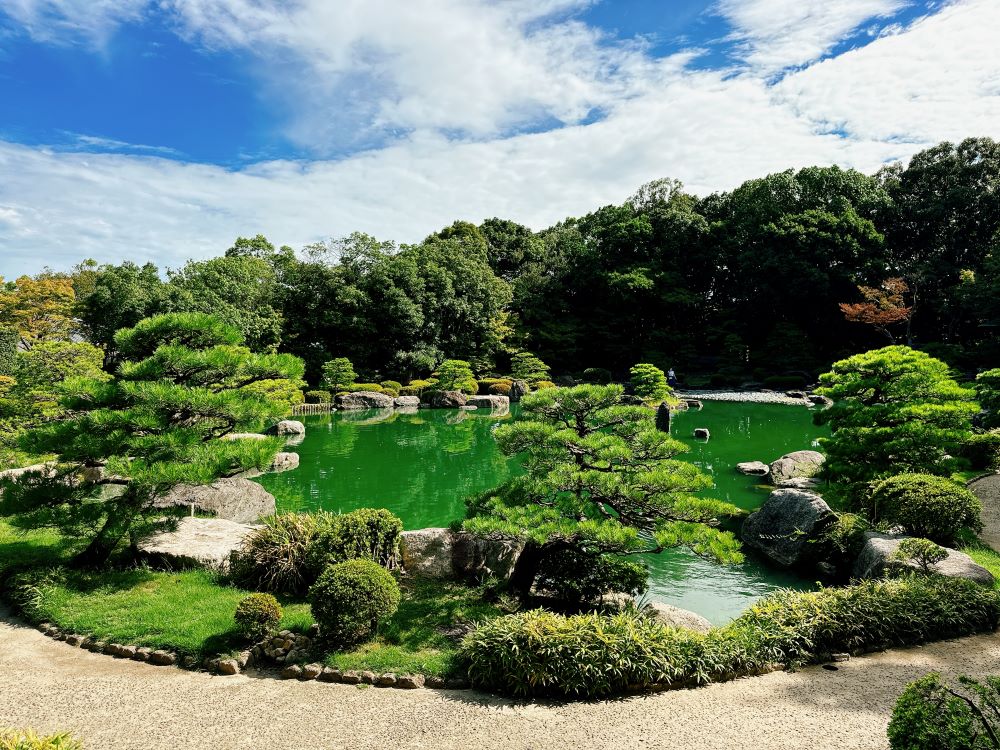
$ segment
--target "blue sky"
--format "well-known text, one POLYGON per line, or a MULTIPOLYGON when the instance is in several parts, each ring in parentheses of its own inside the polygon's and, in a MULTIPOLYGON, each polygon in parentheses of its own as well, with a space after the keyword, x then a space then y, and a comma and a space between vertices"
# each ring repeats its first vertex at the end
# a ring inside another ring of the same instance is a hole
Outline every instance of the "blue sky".
POLYGON ((510 217, 536 228, 626 197, 645 180, 676 176, 698 193, 731 188, 744 179, 784 168, 833 163, 869 170, 940 140, 976 135, 1000 136, 1000 58, 993 38, 1000 25, 1000 2, 981 0, 420 0, 0 0, 0 274, 8 277, 47 265, 63 268, 86 256, 109 262, 152 259, 165 266, 221 252, 235 235, 261 232, 295 246, 360 229, 387 239, 413 241, 456 218, 510 217))

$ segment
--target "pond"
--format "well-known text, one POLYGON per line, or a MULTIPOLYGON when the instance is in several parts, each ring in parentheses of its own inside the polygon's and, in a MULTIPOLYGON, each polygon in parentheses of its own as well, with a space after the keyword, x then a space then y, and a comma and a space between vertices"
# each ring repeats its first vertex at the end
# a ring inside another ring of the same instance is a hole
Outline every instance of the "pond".
MULTIPOLYGON (((446 525, 464 516, 464 497, 493 487, 518 469, 516 462, 501 456, 490 433, 500 421, 516 418, 516 405, 511 415, 494 419, 486 413, 422 409, 413 413, 346 412, 304 417, 306 438, 288 449, 300 453, 300 467, 293 471, 262 476, 257 480, 276 497, 279 511, 316 510, 348 511, 362 507, 386 507, 401 517, 407 529, 446 525)), ((825 430, 812 424, 812 410, 796 406, 706 401, 703 410, 678 413, 674 418, 672 433, 692 448, 685 457, 712 475, 716 485, 710 494, 752 511, 767 497, 767 489, 757 486, 759 479, 736 474, 735 463, 750 460, 770 461, 787 452, 810 447, 825 430), (690 437, 695 427, 708 427, 712 439, 701 442, 690 437)), ((650 598, 698 612, 717 625, 729 621, 758 598, 781 586, 807 588, 813 583, 750 558, 739 566, 720 566, 680 549, 646 557, 650 570, 650 598)))

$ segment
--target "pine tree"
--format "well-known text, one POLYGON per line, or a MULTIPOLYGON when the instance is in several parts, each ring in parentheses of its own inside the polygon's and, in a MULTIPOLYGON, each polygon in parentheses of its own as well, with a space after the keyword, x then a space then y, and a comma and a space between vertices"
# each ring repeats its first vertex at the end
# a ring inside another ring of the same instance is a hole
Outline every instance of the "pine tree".
POLYGON ((240 332, 207 314, 187 313, 156 316, 115 334, 115 343, 124 360, 111 380, 72 378, 64 383, 63 405, 71 416, 27 431, 21 440, 22 449, 37 454, 55 453, 57 457, 51 471, 30 474, 5 483, 0 504, 0 516, 10 516, 18 527, 55 527, 67 536, 87 539, 87 545, 73 560, 79 566, 102 566, 127 536, 142 537, 169 524, 154 502, 180 483, 203 484, 253 468, 267 469, 281 444, 280 440, 223 440, 228 433, 257 429, 283 415, 283 406, 251 388, 256 382, 302 378, 303 364, 298 358, 284 354, 255 354, 243 346, 240 332), (108 486, 117 486, 117 493, 109 493, 108 486))

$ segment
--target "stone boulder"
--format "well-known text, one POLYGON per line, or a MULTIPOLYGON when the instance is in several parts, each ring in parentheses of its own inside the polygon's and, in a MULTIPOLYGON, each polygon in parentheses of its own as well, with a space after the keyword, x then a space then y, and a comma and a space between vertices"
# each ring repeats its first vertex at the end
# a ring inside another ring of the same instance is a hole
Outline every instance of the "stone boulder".
POLYGON ((229 433, 223 436, 219 439, 230 441, 231 440, 264 440, 268 439, 268 436, 260 433, 229 433))
POLYGON ((465 394, 460 391, 453 390, 447 391, 432 391, 429 398, 430 407, 434 408, 459 408, 466 405, 468 400, 465 394))
POLYGON ((530 387, 526 380, 514 379, 511 384, 511 388, 509 394, 509 398, 512 403, 519 402, 523 396, 530 393, 530 387))
POLYGON ((238 549, 247 535, 257 527, 227 520, 186 517, 179 520, 175 530, 161 532, 139 541, 136 545, 137 552, 152 563, 166 566, 172 569, 191 567, 202 567, 222 571, 227 571, 232 552, 238 549))
MULTIPOLYGON (((876 532, 866 532, 864 546, 855 561, 852 573, 853 578, 880 578, 890 567, 902 565, 918 569, 916 563, 895 561, 892 558, 905 536, 884 534, 876 532)), ((977 564, 965 553, 947 548, 948 558, 930 567, 933 571, 941 575, 968 579, 992 587, 995 581, 994 576, 985 568, 977 564)))
POLYGON ((818 406, 827 407, 831 406, 834 402, 829 397, 817 394, 809 394, 806 399, 814 405, 818 406))
POLYGON ((394 399, 394 403, 396 407, 419 407, 420 403, 420 399, 419 396, 411 395, 399 396, 394 399))
POLYGON ((710 439, 710 430, 707 428, 696 428, 693 433, 693 437, 697 439, 702 439, 706 440, 710 439))
POLYGON ((510 400, 508 396, 498 395, 477 395, 468 397, 466 405, 489 410, 494 413, 506 414, 510 410, 510 400))
POLYGON ((480 578, 487 575, 503 580, 508 580, 524 547, 523 543, 487 539, 463 532, 453 532, 446 528, 428 528, 402 532, 400 540, 400 554, 404 571, 413 576, 438 579, 467 578, 480 578))
POLYGON ((648 610, 655 620, 665 625, 676 628, 692 630, 703 634, 709 632, 713 626, 707 619, 697 613, 660 602, 653 602, 648 605, 648 610))
POLYGON ((276 473, 296 469, 300 463, 300 458, 299 454, 292 452, 280 452, 276 454, 269 470, 276 473))
POLYGON ((741 462, 736 465, 736 471, 742 474, 752 476, 767 476, 770 472, 770 466, 760 461, 751 461, 749 462, 741 462))
POLYGON ((805 490, 817 490, 822 486, 822 482, 818 478, 812 477, 797 477, 791 479, 783 480, 775 485, 779 488, 787 488, 805 490))
POLYGON ((385 409, 394 407, 394 398, 388 394, 369 391, 361 391, 355 393, 341 394, 336 397, 336 404, 338 409, 348 410, 385 409))
POLYGON ((700 410, 703 409, 704 405, 702 401, 698 399, 686 399, 681 403, 684 403, 687 408, 700 410))
POLYGON ((748 516, 741 529, 741 538, 746 546, 762 553, 779 565, 790 567, 803 563, 810 553, 809 541, 814 539, 835 520, 836 516, 823 498, 812 492, 794 489, 778 489, 772 492, 761 508, 748 516))
POLYGON ((801 450, 784 455, 770 464, 770 473, 772 481, 776 485, 783 481, 800 477, 813 477, 821 471, 825 458, 821 453, 811 450, 801 450))
POLYGON ((294 420, 281 420, 269 431, 280 436, 291 435, 305 435, 305 427, 302 422, 294 420))
POLYGON ((402 532, 400 539, 400 554, 404 570, 411 575, 429 578, 450 578, 454 575, 452 563, 454 541, 452 533, 447 528, 426 528, 422 529, 402 532))
MULTIPOLYGON (((197 510, 222 519, 239 523, 252 523, 264 516, 274 515, 276 511, 275 498, 260 485, 242 477, 222 478, 209 485, 179 485, 154 503, 159 508, 195 506, 197 510)), ((297 462, 298 454, 278 454, 288 456, 294 456, 297 462)))

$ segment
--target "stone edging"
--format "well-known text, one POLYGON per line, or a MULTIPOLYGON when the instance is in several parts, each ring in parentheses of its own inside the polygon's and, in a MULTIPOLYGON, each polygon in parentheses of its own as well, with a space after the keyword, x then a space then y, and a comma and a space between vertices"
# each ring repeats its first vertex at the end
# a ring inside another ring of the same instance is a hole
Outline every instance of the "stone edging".
MULTIPOLYGON (((266 645, 277 639, 304 639, 309 642, 301 645, 299 651, 306 651, 312 643, 310 638, 287 631, 271 636, 235 657, 223 657, 199 659, 193 656, 180 657, 177 653, 168 650, 113 643, 74 633, 63 631, 51 623, 43 622, 35 627, 44 635, 91 652, 145 663, 154 666, 174 666, 191 670, 201 669, 223 676, 235 675, 270 658, 265 652, 266 645)), ((314 663, 304 665, 288 664, 277 673, 264 667, 263 676, 279 679, 317 680, 323 682, 356 685, 362 684, 405 689, 428 688, 469 689, 468 681, 460 678, 447 679, 419 674, 375 673, 370 671, 342 670, 314 663)), ((274 659, 280 662, 286 656, 274 659)))

